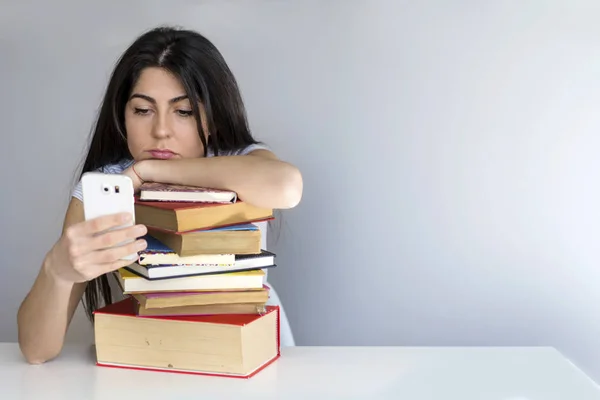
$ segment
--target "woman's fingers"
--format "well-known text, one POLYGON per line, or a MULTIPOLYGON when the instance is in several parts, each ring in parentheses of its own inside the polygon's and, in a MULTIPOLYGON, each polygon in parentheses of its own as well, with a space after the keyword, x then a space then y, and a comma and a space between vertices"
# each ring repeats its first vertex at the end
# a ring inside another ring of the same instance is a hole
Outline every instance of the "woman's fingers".
MULTIPOLYGON (((88 253, 82 257, 82 263, 94 267, 105 264, 110 264, 119 261, 124 258, 137 253, 146 248, 147 244, 145 240, 139 239, 132 242, 118 246, 97 250, 88 253)), ((132 260, 124 260, 125 264, 123 265, 128 265, 132 263, 132 260)))
POLYGON ((132 222, 134 217, 129 213, 117 213, 103 216, 88 220, 76 225, 76 232, 74 232, 78 237, 83 238, 100 234, 111 229, 119 228, 132 222))
POLYGON ((143 225, 127 226, 132 220, 131 214, 122 213, 100 217, 75 224, 68 227, 60 241, 60 246, 55 247, 59 250, 59 263, 62 270, 61 275, 73 281, 91 280, 107 272, 112 271, 130 264, 136 260, 124 259, 146 248, 147 244, 144 240, 135 240, 147 234, 147 228, 143 225))
POLYGON ((84 243, 80 243, 81 248, 82 246, 84 252, 90 252, 98 250, 111 248, 134 240, 145 235, 147 232, 147 228, 143 225, 136 225, 130 227, 122 228, 100 234, 96 236, 87 239, 84 243))

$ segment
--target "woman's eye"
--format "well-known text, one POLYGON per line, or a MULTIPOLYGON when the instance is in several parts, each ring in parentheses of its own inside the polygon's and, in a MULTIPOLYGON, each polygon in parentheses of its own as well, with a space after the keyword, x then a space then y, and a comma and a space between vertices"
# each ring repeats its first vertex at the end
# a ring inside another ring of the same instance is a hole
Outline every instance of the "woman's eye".
POLYGON ((135 108, 134 111, 135 114, 144 115, 148 114, 150 110, 149 109, 135 108))
POLYGON ((179 110, 177 111, 179 115, 185 117, 189 117, 193 115, 193 112, 190 110, 179 110))

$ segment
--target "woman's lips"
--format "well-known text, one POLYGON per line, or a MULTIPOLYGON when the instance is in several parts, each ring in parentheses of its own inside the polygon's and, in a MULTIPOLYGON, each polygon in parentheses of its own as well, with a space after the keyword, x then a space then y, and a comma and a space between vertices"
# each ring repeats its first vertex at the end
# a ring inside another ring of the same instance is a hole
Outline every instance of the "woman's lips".
POLYGON ((149 152, 153 158, 158 159, 168 159, 173 158, 176 154, 173 152, 169 150, 160 150, 156 149, 154 150, 150 150, 149 152))

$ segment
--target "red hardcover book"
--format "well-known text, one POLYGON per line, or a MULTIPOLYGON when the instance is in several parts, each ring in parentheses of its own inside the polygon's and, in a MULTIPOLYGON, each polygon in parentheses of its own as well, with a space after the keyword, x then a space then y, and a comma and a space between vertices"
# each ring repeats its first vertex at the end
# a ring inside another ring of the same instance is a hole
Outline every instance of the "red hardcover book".
POLYGON ((243 314, 234 314, 191 316, 170 316, 140 317, 136 315, 137 302, 131 296, 121 301, 99 309, 94 314, 94 327, 96 339, 97 366, 179 373, 244 378, 250 378, 280 357, 280 323, 278 306, 266 306, 266 311, 261 315, 243 314))

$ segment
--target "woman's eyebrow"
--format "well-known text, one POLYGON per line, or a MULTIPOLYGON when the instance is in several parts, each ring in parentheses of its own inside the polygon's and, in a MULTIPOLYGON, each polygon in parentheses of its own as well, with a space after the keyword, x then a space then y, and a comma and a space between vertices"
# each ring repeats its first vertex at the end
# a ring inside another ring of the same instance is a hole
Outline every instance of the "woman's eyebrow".
MULTIPOLYGON (((130 99, 136 98, 140 98, 147 101, 152 103, 155 104, 157 103, 155 99, 147 95, 146 95, 139 93, 135 93, 131 95, 130 99)), ((173 98, 169 100, 169 103, 176 103, 180 101, 188 98, 188 96, 184 94, 173 98)))

